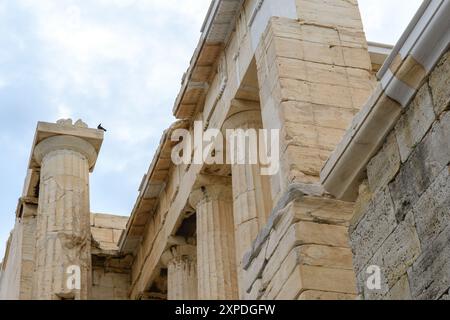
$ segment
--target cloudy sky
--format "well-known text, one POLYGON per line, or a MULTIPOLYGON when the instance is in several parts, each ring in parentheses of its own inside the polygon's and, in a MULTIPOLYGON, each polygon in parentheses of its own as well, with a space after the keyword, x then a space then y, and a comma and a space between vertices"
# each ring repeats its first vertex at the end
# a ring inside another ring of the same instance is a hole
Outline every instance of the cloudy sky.
MULTIPOLYGON (((211 0, 0 0, 0 235, 0 261, 3 256, 4 245, 13 226, 15 208, 22 189, 31 145, 37 121, 53 122, 60 118, 82 119, 94 128, 101 122, 109 129, 94 173, 91 178, 91 208, 93 212, 99 212, 129 215, 137 195, 137 190, 142 176, 146 171, 158 144, 162 132, 173 120, 171 113, 173 103, 180 86, 180 79, 187 66, 198 41, 200 28, 211 0)), ((368 40, 394 44, 420 5, 421 0, 359 0, 368 40)))

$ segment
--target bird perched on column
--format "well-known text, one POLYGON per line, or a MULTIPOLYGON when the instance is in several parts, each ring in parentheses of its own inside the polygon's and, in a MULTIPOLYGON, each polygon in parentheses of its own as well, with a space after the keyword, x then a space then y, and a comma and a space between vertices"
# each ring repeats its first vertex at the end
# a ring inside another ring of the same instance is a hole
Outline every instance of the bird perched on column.
POLYGON ((107 131, 104 127, 103 128, 101 123, 100 123, 97 128, 99 130, 103 130, 101 131, 107 132, 107 131))

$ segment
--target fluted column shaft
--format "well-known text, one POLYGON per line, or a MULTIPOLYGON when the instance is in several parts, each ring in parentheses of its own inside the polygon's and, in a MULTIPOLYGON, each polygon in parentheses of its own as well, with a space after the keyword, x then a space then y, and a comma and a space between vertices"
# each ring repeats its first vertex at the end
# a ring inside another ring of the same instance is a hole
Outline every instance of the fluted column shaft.
POLYGON ((56 299, 88 299, 91 285, 91 266, 90 247, 91 243, 90 228, 89 185, 89 169, 96 152, 90 144, 79 138, 67 136, 59 136, 44 140, 35 148, 35 156, 41 164, 39 202, 37 220, 36 266, 35 275, 34 298, 39 299, 51 300, 56 299), (78 289, 77 280, 78 275, 80 287, 78 289))
POLYGON ((180 246, 172 247, 171 249, 164 253, 163 258, 164 262, 167 266, 168 272, 168 300, 197 300, 198 297, 197 292, 198 283, 197 278, 196 246, 182 245, 180 246))
POLYGON ((221 185, 216 183, 193 191, 190 200, 192 205, 196 208, 197 220, 197 244, 198 296, 200 300, 230 300, 238 298, 238 293, 236 267, 234 229, 232 206, 231 185, 221 185))
MULTIPOLYGON (((235 228, 236 246, 236 259, 237 261, 240 297, 243 297, 242 280, 243 269, 242 262, 245 253, 249 251, 260 230, 265 226, 272 207, 272 203, 270 183, 269 177, 261 175, 260 164, 232 164, 232 177, 233 207, 235 228)), ((224 129, 241 129, 245 130, 254 129, 259 136, 259 129, 262 129, 262 123, 260 110, 248 110, 233 115, 226 120, 224 124, 224 129)), ((238 151, 234 150, 235 154, 238 151)))

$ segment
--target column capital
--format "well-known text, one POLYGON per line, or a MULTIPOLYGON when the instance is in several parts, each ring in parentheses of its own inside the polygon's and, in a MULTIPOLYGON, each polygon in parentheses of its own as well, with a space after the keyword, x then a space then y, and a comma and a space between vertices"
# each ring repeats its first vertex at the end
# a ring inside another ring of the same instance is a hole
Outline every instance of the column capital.
POLYGON ((39 122, 37 126, 29 163, 29 169, 39 170, 41 166, 43 158, 50 152, 58 150, 71 150, 79 153, 85 156, 88 161, 90 171, 93 171, 103 140, 104 132, 100 130, 88 128, 80 119, 73 125, 71 119, 60 120, 56 123, 39 122))
POLYGON ((175 261, 185 260, 192 261, 196 260, 197 251, 195 246, 185 244, 187 245, 180 245, 174 246, 170 248, 164 252, 161 258, 161 263, 166 267, 171 263, 175 261))
POLYGON ((244 111, 238 112, 231 115, 224 121, 222 128, 224 130, 230 129, 249 128, 259 129, 262 128, 262 124, 261 111, 259 110, 246 110, 244 111))
POLYGON ((72 136, 56 136, 45 139, 41 142, 35 146, 33 156, 37 163, 41 164, 46 155, 54 151, 65 150, 69 150, 77 152, 81 154, 87 158, 90 168, 95 164, 97 157, 97 153, 92 145, 80 138, 72 136))
POLYGON ((217 200, 232 201, 232 195, 231 178, 229 177, 215 176, 201 175, 198 180, 193 189, 189 198, 189 202, 192 207, 196 208, 198 204, 207 201, 217 200))

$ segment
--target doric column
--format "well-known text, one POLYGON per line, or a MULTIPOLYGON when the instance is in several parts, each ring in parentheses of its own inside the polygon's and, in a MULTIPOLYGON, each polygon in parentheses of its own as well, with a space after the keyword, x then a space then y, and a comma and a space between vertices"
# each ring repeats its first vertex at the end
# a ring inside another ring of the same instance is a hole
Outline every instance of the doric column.
POLYGON ((168 272, 168 300, 197 300, 197 278, 196 247, 191 245, 181 245, 172 247, 163 254, 162 263, 167 266, 168 272))
MULTIPOLYGON (((36 258, 34 292, 34 298, 47 300, 60 299, 88 299, 91 285, 91 265, 90 248, 91 244, 90 223, 89 188, 89 172, 97 159, 97 151, 91 144, 82 138, 69 135, 58 135, 43 140, 34 147, 34 160, 40 167, 40 179, 37 224, 36 258)), ((73 132, 77 130, 72 127, 73 132)))
POLYGON ((197 219, 197 244, 198 296, 200 300, 230 300, 238 298, 238 290, 237 283, 235 250, 234 227, 232 207, 232 202, 231 185, 214 179, 211 184, 201 186, 200 188, 193 191, 190 197, 190 203, 196 209, 197 219))
MULTIPOLYGON (((272 201, 270 183, 268 176, 261 175, 260 165, 258 160, 258 164, 232 164, 232 179, 233 205, 236 245, 236 256, 238 267, 238 272, 240 297, 243 297, 242 280, 242 264, 243 256, 250 250, 252 243, 266 223, 272 207, 272 201)), ((246 131, 252 129, 258 138, 260 129, 262 129, 262 123, 260 110, 248 110, 231 115, 225 122, 223 126, 224 130, 233 129, 241 129, 250 136, 252 133, 246 131)), ((234 152, 236 155, 238 143, 234 143, 234 152)))

